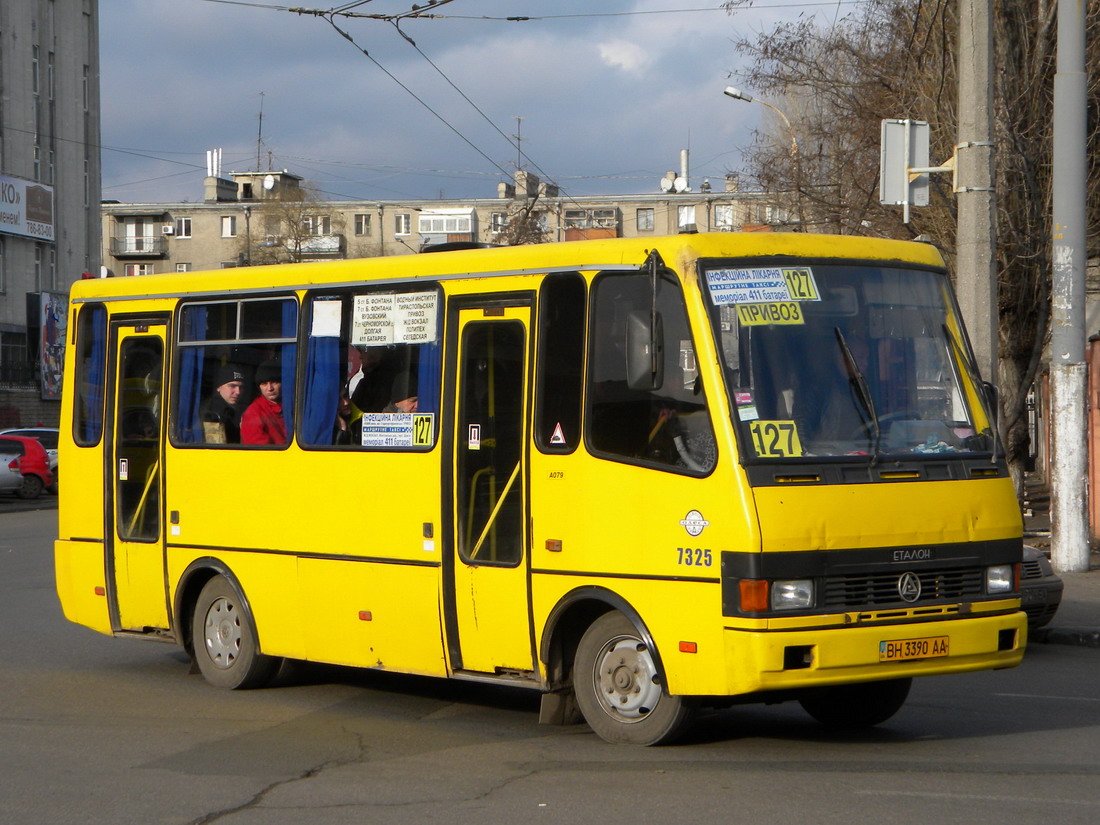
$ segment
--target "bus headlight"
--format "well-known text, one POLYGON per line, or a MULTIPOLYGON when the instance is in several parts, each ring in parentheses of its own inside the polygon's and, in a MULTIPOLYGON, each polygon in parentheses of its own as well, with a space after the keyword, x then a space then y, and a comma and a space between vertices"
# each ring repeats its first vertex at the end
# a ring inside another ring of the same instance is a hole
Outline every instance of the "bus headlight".
POLYGON ((777 580, 772 583, 771 590, 771 608, 776 611, 785 610, 807 609, 812 607, 814 602, 813 580, 777 580))
POLYGON ((1014 566, 1010 564, 990 566, 986 570, 986 594, 1012 593, 1015 589, 1014 566))

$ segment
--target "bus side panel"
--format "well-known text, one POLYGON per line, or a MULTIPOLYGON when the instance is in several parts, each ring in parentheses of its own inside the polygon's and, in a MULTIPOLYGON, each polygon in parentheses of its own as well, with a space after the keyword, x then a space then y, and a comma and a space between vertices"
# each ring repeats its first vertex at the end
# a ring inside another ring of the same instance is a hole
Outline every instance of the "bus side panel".
POLYGON ((173 604, 182 573, 196 559, 215 559, 228 570, 243 592, 251 610, 260 642, 261 651, 269 655, 305 658, 297 595, 292 583, 296 580, 296 561, 293 557, 224 549, 213 553, 201 548, 171 547, 168 553, 168 576, 171 583, 171 596, 173 604))
POLYGON ((56 540, 54 547, 56 589, 65 617, 72 622, 84 625, 104 634, 112 633, 106 590, 104 547, 101 542, 56 540))
POLYGON ((443 675, 439 601, 440 543, 425 538, 426 524, 438 536, 440 487, 437 451, 429 454, 302 451, 295 447, 280 451, 237 449, 168 449, 167 506, 179 516, 169 543, 173 583, 192 560, 205 555, 219 558, 231 567, 252 607, 265 653, 315 661, 391 668, 443 675), (370 621, 358 619, 362 610, 372 615, 370 621))
POLYGON ((447 676, 438 617, 438 569, 434 567, 311 559, 302 559, 299 563, 300 598, 310 622, 305 641, 308 658, 315 661, 435 676, 447 676))
POLYGON ((655 641, 672 693, 698 694, 725 693, 726 668, 720 579, 722 551, 759 547, 750 498, 740 494, 742 480, 724 463, 706 479, 594 458, 579 452, 569 455, 547 455, 532 451, 532 524, 533 609, 536 639, 542 640, 548 615, 572 590, 588 587, 615 593, 635 610, 655 641), (680 642, 695 643, 695 653, 680 653, 680 642), (560 540, 560 552, 548 549, 547 540, 560 540))

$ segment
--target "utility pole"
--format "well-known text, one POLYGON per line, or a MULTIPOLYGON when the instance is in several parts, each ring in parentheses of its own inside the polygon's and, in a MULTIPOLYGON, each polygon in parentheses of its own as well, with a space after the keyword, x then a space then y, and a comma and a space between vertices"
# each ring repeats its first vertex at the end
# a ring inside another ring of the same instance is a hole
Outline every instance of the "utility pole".
POLYGON ((1058 3, 1057 62, 1054 86, 1053 147, 1053 284, 1051 349, 1052 443, 1052 560, 1056 569, 1063 572, 1087 572, 1090 554, 1088 517, 1085 336, 1086 176, 1086 138, 1087 80, 1085 72, 1085 0, 1062 0, 1058 3))
POLYGON ((992 116, 992 0, 959 0, 958 63, 959 67, 957 171, 957 293, 981 376, 994 384, 998 383, 999 314, 996 271, 996 213, 992 116))

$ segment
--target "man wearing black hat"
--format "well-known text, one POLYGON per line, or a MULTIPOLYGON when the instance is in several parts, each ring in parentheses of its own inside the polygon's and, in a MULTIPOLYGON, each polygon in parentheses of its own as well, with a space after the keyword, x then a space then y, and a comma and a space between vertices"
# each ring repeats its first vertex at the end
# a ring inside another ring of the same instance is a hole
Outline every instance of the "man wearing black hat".
POLYGON ((241 426, 241 440, 243 444, 272 444, 279 445, 287 443, 286 427, 282 412, 281 393, 281 366, 279 360, 269 360, 259 365, 255 378, 261 394, 253 400, 242 417, 241 426))
POLYGON ((203 425, 204 441, 208 443, 239 443, 241 438, 240 423, 240 400, 244 378, 242 371, 232 364, 224 364, 215 372, 214 391, 200 406, 200 415, 203 425))

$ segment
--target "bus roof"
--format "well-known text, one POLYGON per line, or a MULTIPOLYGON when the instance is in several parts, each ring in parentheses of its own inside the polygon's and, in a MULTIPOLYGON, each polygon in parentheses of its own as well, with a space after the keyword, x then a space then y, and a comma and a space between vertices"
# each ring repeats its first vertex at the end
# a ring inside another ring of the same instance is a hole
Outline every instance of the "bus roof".
POLYGON ((255 292, 333 284, 488 276, 499 274, 544 273, 550 271, 586 271, 641 266, 650 250, 657 249, 668 263, 703 258, 796 257, 894 261, 942 268, 941 254, 930 244, 861 237, 802 233, 755 232, 687 234, 641 238, 607 239, 453 251, 427 255, 363 258, 333 261, 285 264, 79 281, 73 285, 70 297, 73 302, 232 292, 255 292))

